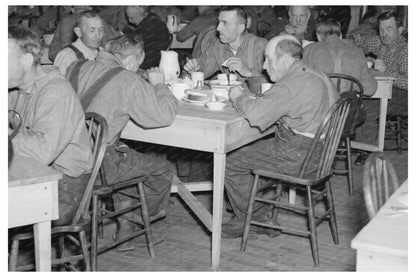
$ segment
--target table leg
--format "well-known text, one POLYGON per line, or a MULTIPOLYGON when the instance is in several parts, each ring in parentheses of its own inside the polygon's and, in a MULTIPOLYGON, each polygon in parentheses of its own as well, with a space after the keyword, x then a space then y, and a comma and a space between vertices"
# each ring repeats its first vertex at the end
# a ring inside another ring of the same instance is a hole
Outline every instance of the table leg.
POLYGON ((384 148, 385 130, 386 121, 387 111, 388 99, 386 98, 381 98, 380 101, 380 106, 378 135, 378 151, 380 151, 382 152, 384 148))
POLYGON ((216 272, 219 268, 220 258, 221 238, 222 216, 223 208, 223 204, 224 182, 225 172, 226 154, 214 153, 214 166, 213 189, 213 208, 212 247, 212 269, 216 272))
POLYGON ((39 271, 51 271, 51 221, 47 221, 34 224, 34 238, 35 248, 36 270, 39 271))

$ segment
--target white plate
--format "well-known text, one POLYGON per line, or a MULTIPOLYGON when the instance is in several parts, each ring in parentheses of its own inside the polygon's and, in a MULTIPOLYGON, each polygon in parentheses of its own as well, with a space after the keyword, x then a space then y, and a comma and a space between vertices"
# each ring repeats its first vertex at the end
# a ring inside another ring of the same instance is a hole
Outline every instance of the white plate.
POLYGON ((211 100, 207 99, 209 100, 191 100, 186 97, 188 96, 184 96, 183 98, 182 96, 182 100, 186 102, 199 105, 203 105, 211 100))
POLYGON ((397 200, 401 203, 407 206, 408 206, 408 193, 406 192, 407 193, 403 193, 397 197, 397 200))
POLYGON ((225 85, 221 84, 219 80, 209 80, 208 82, 211 87, 228 88, 235 86, 239 86, 243 84, 243 82, 241 81, 230 81, 230 85, 225 85))

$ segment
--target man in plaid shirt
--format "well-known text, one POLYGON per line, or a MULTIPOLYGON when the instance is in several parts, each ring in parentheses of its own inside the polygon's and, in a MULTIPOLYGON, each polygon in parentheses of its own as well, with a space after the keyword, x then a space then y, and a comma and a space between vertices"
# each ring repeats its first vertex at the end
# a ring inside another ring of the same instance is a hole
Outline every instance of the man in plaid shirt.
MULTIPOLYGON (((397 13, 392 11, 388 11, 378 15, 379 27, 379 36, 365 37, 358 35, 354 37, 355 42, 358 46, 363 48, 366 54, 371 52, 378 56, 374 61, 374 69, 389 75, 395 77, 393 85, 392 99, 389 101, 388 110, 388 114, 394 114, 407 115, 408 111, 408 96, 407 92, 408 84, 408 40, 401 35, 403 31, 402 19, 398 17, 397 13)), ((362 130, 374 129, 374 136, 377 132, 377 126, 375 122, 378 115, 378 105, 377 101, 365 100, 364 103, 367 113, 367 119, 362 130)), ((357 139, 364 142, 373 143, 376 137, 364 137, 358 131, 357 139)), ((355 165, 361 165, 365 160, 365 155, 360 154, 361 158, 357 158, 355 165)))

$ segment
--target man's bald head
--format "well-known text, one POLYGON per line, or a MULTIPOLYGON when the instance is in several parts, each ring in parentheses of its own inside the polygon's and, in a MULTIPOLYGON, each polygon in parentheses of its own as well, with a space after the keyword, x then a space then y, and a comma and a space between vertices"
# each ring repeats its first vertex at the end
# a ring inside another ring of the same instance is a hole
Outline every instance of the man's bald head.
POLYGON ((292 35, 288 35, 284 34, 286 35, 280 35, 275 37, 270 40, 266 46, 266 48, 265 52, 270 54, 272 53, 280 55, 285 54, 286 54, 292 57, 300 59, 302 55, 303 51, 302 46, 298 39, 292 35))
POLYGON ((286 74, 294 62, 300 59, 302 55, 303 51, 302 47, 300 43, 294 36, 290 35, 280 35, 271 39, 266 46, 265 53, 265 58, 264 67, 267 71, 271 80, 276 82, 286 74))

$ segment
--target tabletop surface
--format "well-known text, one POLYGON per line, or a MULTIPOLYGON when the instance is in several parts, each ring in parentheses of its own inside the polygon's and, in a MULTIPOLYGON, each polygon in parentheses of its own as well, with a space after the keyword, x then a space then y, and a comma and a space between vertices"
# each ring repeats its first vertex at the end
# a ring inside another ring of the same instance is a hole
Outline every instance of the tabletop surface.
POLYGON ((43 165, 37 161, 30 158, 23 157, 18 155, 15 155, 10 166, 8 170, 8 181, 9 187, 20 186, 43 182, 54 181, 62 178, 62 174, 50 167, 43 165))
POLYGON ((352 241, 351 244, 352 248, 374 252, 398 256, 407 257, 408 253, 408 213, 391 216, 392 212, 391 207, 402 207, 406 208, 405 204, 401 203, 398 199, 408 192, 408 182, 407 179, 389 199, 376 215, 358 234, 352 241))

